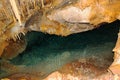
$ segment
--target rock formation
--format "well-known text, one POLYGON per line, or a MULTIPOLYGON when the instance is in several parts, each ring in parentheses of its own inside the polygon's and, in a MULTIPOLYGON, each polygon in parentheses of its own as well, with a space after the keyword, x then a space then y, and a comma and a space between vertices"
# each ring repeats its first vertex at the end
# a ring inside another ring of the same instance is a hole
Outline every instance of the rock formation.
MULTIPOLYGON (((98 27, 104 23, 111 23, 117 20, 120 20, 120 0, 1 0, 0 3, 0 57, 10 59, 16 56, 20 53, 25 50, 26 46, 26 43, 24 39, 23 40, 23 35, 27 34, 27 32, 31 31, 35 31, 62 36, 67 36, 71 34, 83 32, 90 30, 92 30, 98 27), (12 49, 14 49, 15 46, 19 46, 19 49, 14 50, 12 49), (14 51, 13 55, 12 53, 11 55, 12 50, 14 51)), ((118 35, 118 39, 116 45, 116 46, 113 50, 115 54, 113 63, 108 70, 114 74, 113 78, 119 77, 118 74, 120 74, 120 45, 119 47, 120 41, 120 32, 118 35)), ((54 80, 58 80, 58 79, 62 80, 61 76, 62 77, 63 75, 58 72, 55 72, 49 76, 44 80, 50 80, 51 76, 54 77, 54 76, 58 78, 54 80)), ((67 76, 71 77, 72 80, 73 76, 67 75, 67 76)), ((108 76, 112 76, 111 75, 108 75, 109 73, 105 74, 108 76)), ((80 80, 76 78, 74 78, 77 80, 80 80)))

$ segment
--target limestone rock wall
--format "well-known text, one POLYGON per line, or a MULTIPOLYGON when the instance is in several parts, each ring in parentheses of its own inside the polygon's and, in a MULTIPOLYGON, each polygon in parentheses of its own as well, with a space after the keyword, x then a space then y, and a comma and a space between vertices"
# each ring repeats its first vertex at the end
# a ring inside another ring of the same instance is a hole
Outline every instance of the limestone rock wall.
MULTIPOLYGON (((46 33, 59 35, 63 36, 67 36, 74 33, 77 33, 87 31, 99 27, 97 26, 103 23, 110 23, 118 19, 120 20, 120 0, 15 0, 19 13, 22 24, 26 24, 21 27, 18 23, 17 17, 16 17, 9 0, 0 0, 0 46, 0 56, 2 55, 5 50, 6 47, 10 46, 9 40, 14 39, 14 41, 18 40, 19 38, 19 34, 22 33, 24 34, 31 30, 34 31, 38 31, 46 33)), ((118 40, 116 46, 114 50, 115 52, 115 58, 114 56, 115 61, 111 67, 110 68, 113 73, 116 73, 118 74, 120 66, 118 65, 120 64, 119 57, 119 52, 120 54, 119 47, 119 37, 118 35, 118 40), (115 68, 118 68, 117 72, 116 72, 115 68)))

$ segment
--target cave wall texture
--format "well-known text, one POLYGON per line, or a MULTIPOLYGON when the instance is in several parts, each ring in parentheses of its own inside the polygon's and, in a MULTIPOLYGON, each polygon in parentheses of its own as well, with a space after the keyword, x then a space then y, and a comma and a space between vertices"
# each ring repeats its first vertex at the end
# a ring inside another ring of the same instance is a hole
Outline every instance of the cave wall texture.
MULTIPOLYGON (((0 58, 6 59, 10 59, 14 58, 19 54, 23 52, 26 48, 27 44, 25 37, 28 33, 29 32, 34 31, 46 33, 50 34, 54 34, 60 36, 67 36, 72 34, 77 33, 83 32, 95 29, 99 27, 103 24, 106 23, 111 23, 117 20, 120 20, 120 0, 0 0, 0 58)), ((116 46, 113 50, 115 54, 114 57, 114 61, 112 65, 110 67, 110 71, 111 71, 115 74, 120 74, 120 65, 119 67, 120 62, 119 53, 120 55, 119 46, 119 33, 118 35, 118 39, 116 45, 116 46)))

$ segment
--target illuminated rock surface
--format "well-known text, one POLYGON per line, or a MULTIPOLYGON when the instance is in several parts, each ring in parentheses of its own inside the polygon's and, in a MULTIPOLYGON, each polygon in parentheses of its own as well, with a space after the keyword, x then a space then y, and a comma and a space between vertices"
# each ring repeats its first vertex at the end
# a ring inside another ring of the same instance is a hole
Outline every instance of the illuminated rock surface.
POLYGON ((25 40, 23 39, 15 41, 12 40, 7 42, 10 44, 7 46, 6 45, 5 51, 4 49, 2 56, 1 54, 1 58, 7 59, 11 59, 15 57, 20 53, 21 53, 26 49, 26 45, 27 45, 25 40))
POLYGON ((76 75, 82 74, 84 80, 84 76, 88 76, 86 74, 92 74, 87 78, 96 77, 99 79, 99 77, 108 79, 110 79, 105 77, 111 77, 111 79, 117 79, 120 71, 119 44, 119 34, 117 39, 118 28, 120 23, 118 20, 114 25, 110 24, 110 30, 107 26, 109 25, 104 25, 105 28, 99 30, 99 26, 104 23, 111 23, 118 19, 120 20, 120 0, 63 0, 30 0, 32 1, 26 0, 1 0, 0 3, 0 59, 0 78, 7 77, 12 79, 18 79, 25 78, 28 80, 42 79, 46 77, 48 78, 44 80, 49 80, 49 78, 57 76, 61 77, 65 73, 69 73, 64 75, 65 79, 68 79, 67 76, 73 79, 75 78, 79 80, 76 75), (115 53, 114 58, 114 62, 112 63, 113 56, 112 51, 113 47, 115 53), (81 70, 81 66, 84 66, 85 72, 88 71, 88 73, 84 73, 84 70, 81 70), (107 72, 108 66, 110 67, 108 71, 116 75, 113 75, 107 72), (26 35, 27 43, 25 39, 23 39, 23 35, 26 35), (95 64, 90 63, 89 60, 95 61, 95 64), (74 68, 80 68, 80 73, 74 68), (67 69, 66 67, 72 67, 72 70, 67 69), (56 72, 48 76, 48 75, 56 70, 56 72), (30 31, 39 31, 35 32, 28 33, 30 31), (46 35, 39 32, 48 33, 46 35), (73 33, 80 33, 78 35, 73 33), (61 37, 59 36, 66 36, 68 37, 61 37), (114 48, 116 40, 116 47, 114 48), (55 34, 55 35, 48 35, 49 34, 55 34), (87 68, 89 64, 89 69, 87 68), (68 72, 71 70, 73 72, 68 72), (81 33, 80 32, 85 32, 85 33, 81 33), (75 66, 72 64, 75 63, 75 66), (102 75, 100 76, 98 77, 98 75, 102 75), (54 36, 57 35, 60 35, 58 36, 54 36), (94 30, 90 31, 88 30, 94 30), (84 31, 89 31, 87 32, 84 31), (98 65, 99 62, 99 67, 98 65), (107 74, 105 75, 102 74, 107 74), (27 48, 26 47, 27 44, 27 48))

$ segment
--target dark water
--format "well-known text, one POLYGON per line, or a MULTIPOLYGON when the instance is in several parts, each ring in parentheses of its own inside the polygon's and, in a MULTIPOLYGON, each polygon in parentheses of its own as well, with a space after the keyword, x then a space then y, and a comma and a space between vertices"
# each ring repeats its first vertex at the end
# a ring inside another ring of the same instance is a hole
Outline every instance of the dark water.
POLYGON ((28 44, 26 50, 21 54, 17 57, 11 60, 10 62, 15 65, 22 65, 27 66, 25 67, 29 69, 28 70, 32 69, 32 71, 38 71, 42 72, 49 73, 58 69, 63 65, 71 61, 73 61, 77 59, 88 58, 96 58, 101 67, 107 64, 108 66, 112 63, 113 59, 113 55, 112 50, 114 48, 117 38, 117 34, 119 30, 120 22, 118 21, 115 22, 110 24, 106 24, 101 27, 91 31, 75 34, 65 37, 57 36, 53 35, 45 34, 38 32, 31 32, 26 35, 26 37, 28 44))

